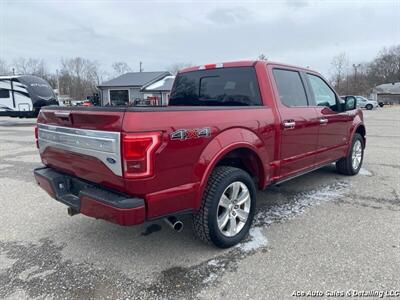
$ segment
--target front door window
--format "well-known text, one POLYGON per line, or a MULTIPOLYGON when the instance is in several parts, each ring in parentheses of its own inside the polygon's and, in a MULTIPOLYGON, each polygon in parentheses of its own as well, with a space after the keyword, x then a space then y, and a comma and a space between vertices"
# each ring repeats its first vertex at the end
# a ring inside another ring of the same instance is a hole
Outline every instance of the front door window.
POLYGON ((317 106, 328 107, 332 109, 333 110, 337 110, 336 94, 335 96, 335 94, 327 84, 319 77, 314 75, 308 74, 307 75, 308 79, 313 93, 314 94, 314 98, 317 106))

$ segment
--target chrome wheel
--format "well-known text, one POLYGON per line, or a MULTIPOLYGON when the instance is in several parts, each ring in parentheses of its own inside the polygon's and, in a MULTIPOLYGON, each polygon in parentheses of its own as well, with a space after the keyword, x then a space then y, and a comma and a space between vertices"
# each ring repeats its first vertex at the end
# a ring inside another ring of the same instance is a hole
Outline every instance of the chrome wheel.
POLYGON ((251 200, 250 193, 248 189, 245 184, 239 181, 237 181, 232 183, 226 188, 221 197, 218 205, 217 220, 218 228, 222 234, 228 237, 232 237, 239 233, 245 225, 249 215, 251 204, 251 200))
POLYGON ((353 170, 357 170, 359 167, 361 163, 362 157, 362 145, 360 140, 356 140, 353 146, 352 153, 352 164, 353 170))

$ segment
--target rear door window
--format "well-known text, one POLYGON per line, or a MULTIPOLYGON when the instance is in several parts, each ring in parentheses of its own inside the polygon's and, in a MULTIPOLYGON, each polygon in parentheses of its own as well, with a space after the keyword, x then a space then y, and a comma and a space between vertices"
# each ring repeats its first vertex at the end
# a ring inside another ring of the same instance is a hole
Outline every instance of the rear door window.
POLYGON ((178 74, 175 80, 174 86, 171 92, 169 103, 170 106, 258 106, 262 105, 260 92, 254 67, 233 67, 231 68, 220 68, 187 72, 178 74))
POLYGON ((285 105, 290 107, 303 106, 308 106, 308 103, 305 89, 301 78, 299 72, 290 70, 274 69, 273 73, 278 90, 279 96, 281 103, 285 105))

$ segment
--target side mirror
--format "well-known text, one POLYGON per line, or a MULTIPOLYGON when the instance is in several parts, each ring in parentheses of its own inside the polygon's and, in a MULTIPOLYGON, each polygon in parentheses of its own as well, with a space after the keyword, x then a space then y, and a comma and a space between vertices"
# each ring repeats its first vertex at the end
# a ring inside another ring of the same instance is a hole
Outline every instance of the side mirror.
POLYGON ((356 109, 357 101, 355 97, 351 96, 347 96, 345 99, 345 105, 344 103, 345 109, 345 111, 353 110, 356 109))

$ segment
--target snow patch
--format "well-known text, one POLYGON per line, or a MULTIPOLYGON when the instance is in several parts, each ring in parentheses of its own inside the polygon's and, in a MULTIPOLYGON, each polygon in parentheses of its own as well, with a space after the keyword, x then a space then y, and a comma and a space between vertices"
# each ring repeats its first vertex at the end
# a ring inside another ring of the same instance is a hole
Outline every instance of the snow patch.
POLYGON ((218 275, 215 273, 210 273, 203 281, 204 284, 210 283, 214 281, 218 278, 218 275))
POLYGON ((309 208, 315 205, 319 205, 321 203, 336 200, 343 197, 349 184, 344 182, 338 182, 338 183, 307 192, 297 194, 289 201, 291 202, 281 205, 277 205, 270 207, 266 207, 262 209, 255 215, 254 224, 256 226, 268 225, 273 223, 291 219, 298 215, 302 214, 309 208))
POLYGON ((364 168, 362 168, 359 170, 359 174, 365 176, 373 176, 373 174, 371 172, 364 168))
POLYGON ((220 265, 218 261, 215 259, 213 259, 209 261, 208 264, 210 266, 218 267, 220 265))
POLYGON ((251 228, 249 232, 250 236, 250 240, 246 242, 240 243, 237 247, 241 250, 245 252, 248 252, 264 247, 268 244, 268 240, 267 239, 262 232, 262 229, 258 227, 253 227, 255 228, 251 228))

